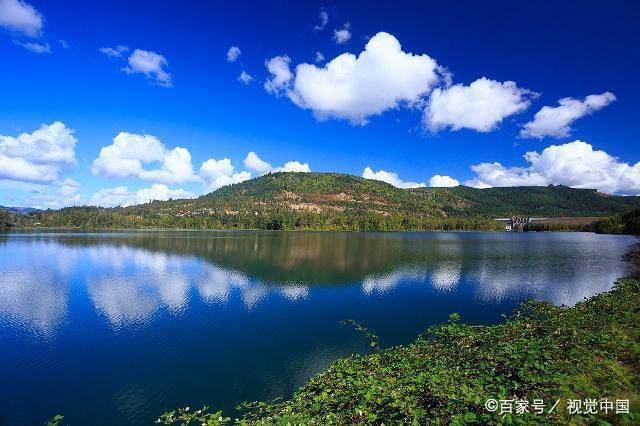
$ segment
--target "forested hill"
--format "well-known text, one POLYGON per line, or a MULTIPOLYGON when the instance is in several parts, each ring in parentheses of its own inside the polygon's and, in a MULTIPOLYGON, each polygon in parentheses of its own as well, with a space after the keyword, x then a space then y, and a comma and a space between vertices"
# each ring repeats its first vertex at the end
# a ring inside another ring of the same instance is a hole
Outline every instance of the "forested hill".
POLYGON ((587 189, 574 189, 563 186, 476 189, 467 187, 400 189, 386 183, 343 174, 325 173, 273 173, 223 188, 195 199, 160 201, 123 208, 72 207, 56 211, 37 212, 19 219, 21 224, 38 224, 46 226, 113 227, 173 227, 196 228, 382 230, 455 229, 499 229, 500 225, 492 218, 512 215, 544 217, 589 216, 605 216, 640 207, 640 197, 611 196, 587 189))

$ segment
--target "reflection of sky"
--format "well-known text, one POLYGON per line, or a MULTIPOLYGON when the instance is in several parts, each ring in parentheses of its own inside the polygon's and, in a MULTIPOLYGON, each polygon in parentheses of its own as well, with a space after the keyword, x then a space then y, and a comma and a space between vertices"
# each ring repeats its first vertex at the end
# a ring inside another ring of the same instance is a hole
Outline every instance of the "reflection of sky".
POLYGON ((625 250, 612 236, 592 236, 599 239, 597 244, 557 242, 540 244, 534 249, 508 244, 478 244, 474 252, 462 258, 463 240, 456 244, 447 244, 438 247, 438 260, 435 265, 400 267, 386 274, 367 276, 362 283, 362 291, 366 294, 388 292, 402 285, 413 283, 424 283, 429 276, 431 288, 443 292, 454 291, 461 281, 465 281, 473 287, 476 300, 487 303, 499 302, 505 299, 520 300, 530 298, 548 301, 558 305, 570 306, 597 293, 608 291, 616 279, 624 275, 625 269, 620 257, 625 250))
POLYGON ((35 244, 20 242, 12 245, 0 245, 0 324, 6 322, 11 326, 30 331, 45 338, 52 336, 60 324, 66 320, 69 290, 68 282, 75 269, 79 250, 60 246, 55 242, 35 244))
POLYGON ((132 247, 95 246, 89 251, 96 270, 97 279, 89 279, 87 285, 91 299, 97 309, 105 315, 115 327, 136 323, 146 322, 159 310, 163 308, 174 314, 179 314, 187 307, 192 288, 196 290, 196 294, 206 303, 227 304, 233 292, 238 292, 246 308, 251 309, 258 305, 271 292, 279 293, 287 299, 295 301, 307 297, 308 291, 306 287, 290 285, 282 286, 271 286, 251 279, 245 274, 200 261, 196 257, 171 255, 161 252, 152 252, 132 247))
MULTIPOLYGON (((312 289, 306 285, 261 282, 241 271, 227 269, 196 256, 179 255, 122 245, 64 245, 54 240, 7 239, 0 247, 0 323, 49 337, 67 320, 72 283, 79 282, 95 309, 114 328, 148 324, 161 310, 179 316, 188 308, 190 297, 196 297, 206 304, 224 305, 237 296, 247 310, 257 309, 271 294, 292 302, 308 299, 312 289)), ((608 290, 615 279, 624 273, 620 256, 625 246, 616 239, 601 237, 597 244, 568 238, 557 240, 533 240, 529 245, 502 241, 493 235, 470 242, 455 234, 443 234, 434 238, 437 242, 424 262, 414 260, 387 272, 365 276, 360 283, 364 295, 386 294, 403 285, 418 285, 440 292, 457 292, 463 282, 472 287, 473 297, 479 302, 492 303, 508 299, 522 299, 531 297, 569 306, 595 293, 608 290)))
POLYGON ((225 269, 189 256, 170 255, 163 252, 153 252, 128 246, 98 245, 86 247, 69 247, 50 240, 3 245, 0 249, 12 252, 0 260, 0 321, 9 323, 13 327, 29 330, 37 334, 52 335, 67 316, 71 277, 75 272, 82 275, 90 301, 97 311, 104 316, 114 328, 148 323, 159 310, 164 309, 177 316, 187 308, 192 288, 204 303, 227 303, 233 292, 237 292, 246 308, 251 309, 258 306, 269 293, 276 293, 288 300, 297 301, 308 297, 308 287, 291 284, 281 286, 258 282, 241 272, 225 269))
POLYGON ((9 324, 30 330, 38 334, 48 336, 54 332, 58 324, 64 320, 67 309, 67 289, 62 285, 57 285, 53 281, 51 276, 45 272, 10 270, 5 270, 0 273, 0 313, 9 324))

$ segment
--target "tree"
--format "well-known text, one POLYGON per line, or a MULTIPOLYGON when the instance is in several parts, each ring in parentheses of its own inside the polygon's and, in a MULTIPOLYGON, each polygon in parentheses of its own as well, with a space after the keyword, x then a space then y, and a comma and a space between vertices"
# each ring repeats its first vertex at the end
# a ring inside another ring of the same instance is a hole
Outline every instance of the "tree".
POLYGON ((11 223, 11 216, 9 212, 5 210, 0 210, 0 229, 3 229, 9 227, 11 223))

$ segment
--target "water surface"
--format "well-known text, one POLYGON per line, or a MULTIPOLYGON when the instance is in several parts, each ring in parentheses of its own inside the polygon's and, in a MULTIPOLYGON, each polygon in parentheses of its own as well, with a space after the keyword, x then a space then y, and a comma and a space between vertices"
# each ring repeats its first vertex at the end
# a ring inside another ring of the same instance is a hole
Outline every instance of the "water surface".
POLYGON ((209 404, 230 414, 238 402, 286 396, 338 357, 368 350, 365 340, 338 322, 342 319, 363 321, 381 337, 384 345, 408 343, 430 325, 444 321, 451 312, 459 312, 467 323, 494 323, 525 299, 532 298, 568 305, 610 288, 614 280, 626 273, 620 257, 636 239, 630 237, 574 233, 364 233, 194 232, 169 231, 100 233, 0 233, 0 425, 42 424, 55 413, 63 413, 68 424, 150 424, 162 412, 180 406, 209 404))

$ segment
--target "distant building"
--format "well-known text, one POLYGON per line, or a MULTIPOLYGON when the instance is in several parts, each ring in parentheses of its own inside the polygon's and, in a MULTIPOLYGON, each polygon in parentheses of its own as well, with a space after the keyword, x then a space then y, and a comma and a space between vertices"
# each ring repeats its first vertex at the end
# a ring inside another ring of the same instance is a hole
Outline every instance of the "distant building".
POLYGON ((520 230, 526 225, 533 222, 539 220, 543 220, 547 218, 520 217, 516 216, 513 216, 509 218, 495 218, 496 221, 504 222, 505 230, 506 232, 510 232, 520 230))

